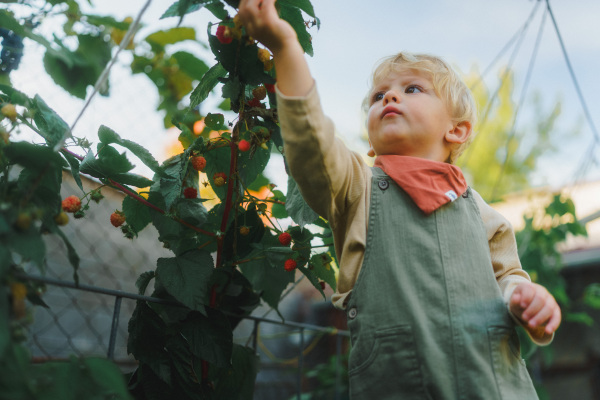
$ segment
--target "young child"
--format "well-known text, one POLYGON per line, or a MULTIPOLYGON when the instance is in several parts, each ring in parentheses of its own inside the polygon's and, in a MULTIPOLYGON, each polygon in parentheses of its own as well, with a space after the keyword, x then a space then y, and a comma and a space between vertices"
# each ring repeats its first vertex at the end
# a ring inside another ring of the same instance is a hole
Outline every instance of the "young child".
POLYGON ((331 301, 346 311, 352 344, 349 365, 351 399, 533 399, 537 397, 521 356, 514 322, 521 324, 537 344, 549 344, 562 316, 555 300, 543 286, 532 283, 520 264, 514 234, 508 222, 468 187, 460 169, 452 164, 470 140, 476 112, 471 93, 456 73, 441 59, 427 55, 401 53, 383 60, 374 73, 372 87, 367 98, 370 156, 376 156, 374 168, 368 167, 359 155, 348 150, 334 135, 334 124, 322 113, 316 88, 293 28, 278 17, 273 0, 241 0, 238 13, 249 34, 272 51, 277 75, 278 111, 289 169, 310 206, 331 223, 340 267, 338 289, 331 301))

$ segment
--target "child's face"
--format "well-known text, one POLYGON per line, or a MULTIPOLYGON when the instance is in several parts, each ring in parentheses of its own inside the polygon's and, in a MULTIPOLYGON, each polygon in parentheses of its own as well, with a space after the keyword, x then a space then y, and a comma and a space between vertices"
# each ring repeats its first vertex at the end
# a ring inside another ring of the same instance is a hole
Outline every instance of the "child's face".
POLYGON ((415 70, 393 71, 374 86, 370 96, 370 106, 368 114, 368 131, 370 143, 376 155, 388 154, 414 156, 443 162, 448 158, 450 150, 449 144, 445 139, 447 133, 453 131, 454 124, 445 105, 435 92, 431 80, 425 75, 415 70))

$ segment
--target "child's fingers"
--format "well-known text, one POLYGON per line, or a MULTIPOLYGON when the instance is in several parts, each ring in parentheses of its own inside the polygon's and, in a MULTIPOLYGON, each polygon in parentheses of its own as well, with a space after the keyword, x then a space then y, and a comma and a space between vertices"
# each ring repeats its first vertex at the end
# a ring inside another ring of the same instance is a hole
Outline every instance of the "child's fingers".
POLYGON ((561 322, 561 312, 560 307, 557 306, 550 320, 546 326, 545 331, 546 333, 550 334, 554 332, 559 326, 561 322))
POLYGON ((547 293, 544 293, 544 291, 534 289, 534 290, 531 296, 531 300, 524 306, 522 305, 525 303, 522 299, 521 306, 525 308, 521 316, 523 320, 528 322, 532 318, 542 310, 546 303, 546 299, 547 293))
POLYGON ((546 301, 542 308, 529 319, 528 326, 535 327, 539 325, 544 325, 549 322, 550 318, 554 315, 555 309, 556 304, 552 301, 546 301))

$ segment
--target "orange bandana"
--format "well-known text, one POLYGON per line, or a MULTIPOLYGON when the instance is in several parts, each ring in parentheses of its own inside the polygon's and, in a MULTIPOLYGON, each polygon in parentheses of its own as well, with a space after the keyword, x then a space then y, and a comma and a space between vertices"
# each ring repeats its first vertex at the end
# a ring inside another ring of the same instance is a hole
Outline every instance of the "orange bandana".
POLYGON ((374 165, 380 168, 402 188, 425 214, 430 214, 445 204, 455 200, 467 190, 467 184, 460 168, 454 165, 415 157, 391 155, 383 155, 376 158, 374 165))

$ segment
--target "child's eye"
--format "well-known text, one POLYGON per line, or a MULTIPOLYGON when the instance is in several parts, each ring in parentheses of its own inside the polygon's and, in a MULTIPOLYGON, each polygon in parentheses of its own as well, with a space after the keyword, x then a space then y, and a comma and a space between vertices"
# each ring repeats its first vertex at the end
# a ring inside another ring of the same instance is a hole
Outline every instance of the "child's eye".
POLYGON ((414 85, 410 85, 405 89, 405 93, 410 93, 408 94, 415 93, 420 93, 424 91, 418 86, 414 85))
POLYGON ((373 103, 381 100, 384 98, 384 93, 382 92, 376 92, 372 97, 372 101, 373 103))

